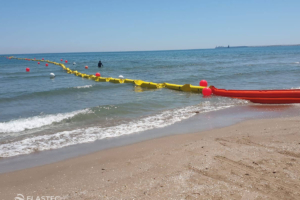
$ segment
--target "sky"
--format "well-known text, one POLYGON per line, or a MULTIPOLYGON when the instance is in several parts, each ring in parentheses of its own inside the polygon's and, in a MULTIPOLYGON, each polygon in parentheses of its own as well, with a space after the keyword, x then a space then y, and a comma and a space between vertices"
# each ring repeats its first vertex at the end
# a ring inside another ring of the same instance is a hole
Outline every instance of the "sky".
POLYGON ((226 45, 235 46, 245 45, 249 46, 283 44, 300 44, 300 0, 253 0, 249 1, 231 0, 214 1, 210 0, 127 0, 65 0, 61 1, 55 0, 48 1, 34 0, 15 0, 9 1, 1 0, 0 5, 0 54, 41 53, 84 52, 133 51, 190 49, 203 49, 226 45))

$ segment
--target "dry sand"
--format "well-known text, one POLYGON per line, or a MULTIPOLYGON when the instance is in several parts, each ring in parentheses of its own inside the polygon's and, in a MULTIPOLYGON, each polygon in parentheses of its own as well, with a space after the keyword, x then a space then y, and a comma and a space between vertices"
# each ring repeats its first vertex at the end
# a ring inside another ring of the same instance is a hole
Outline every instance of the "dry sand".
POLYGON ((295 118, 252 120, 228 127, 199 133, 173 136, 156 139, 131 145, 102 151, 92 154, 56 163, 9 173, 0 174, 0 199, 11 200, 19 194, 26 196, 61 196, 65 199, 87 199, 91 200, 100 199, 216 199, 300 199, 300 117, 295 118))

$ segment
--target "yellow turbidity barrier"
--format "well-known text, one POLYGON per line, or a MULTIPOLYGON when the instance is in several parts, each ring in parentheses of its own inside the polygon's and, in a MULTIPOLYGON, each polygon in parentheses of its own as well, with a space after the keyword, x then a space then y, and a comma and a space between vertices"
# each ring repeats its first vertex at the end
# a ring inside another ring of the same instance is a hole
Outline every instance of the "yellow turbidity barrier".
POLYGON ((155 83, 151 82, 142 82, 140 86, 144 88, 155 89, 163 88, 164 86, 164 84, 155 83))
POLYGON ((196 86, 190 85, 191 91, 193 92, 202 93, 202 90, 206 87, 200 86, 196 86))
POLYGON ((107 83, 108 82, 109 82, 111 78, 112 77, 105 78, 107 83))
POLYGON ((106 78, 101 77, 97 77, 95 80, 95 81, 100 82, 106 82, 106 78))
POLYGON ((194 86, 189 84, 181 85, 172 84, 168 83, 165 83, 165 87, 169 89, 182 91, 189 92, 195 92, 202 93, 202 90, 206 87, 198 86, 194 86))
POLYGON ((145 81, 139 80, 134 80, 134 84, 138 86, 139 86, 145 81))
POLYGON ((191 90, 190 91, 190 86, 189 84, 181 85, 166 83, 164 83, 166 88, 174 90, 176 90, 190 92, 191 90))
POLYGON ((87 75, 87 78, 91 80, 95 80, 97 77, 94 75, 87 75))
POLYGON ((156 89, 163 88, 164 86, 164 84, 155 83, 151 82, 145 82, 141 80, 135 80, 133 81, 135 85, 140 86, 146 88, 152 89, 156 89))
MULTIPOLYGON (((140 88, 157 89, 162 88, 166 88, 174 90, 189 92, 193 92, 202 93, 202 90, 206 87, 198 86, 194 86, 190 84, 181 85, 166 83, 160 83, 146 82, 142 80, 125 79, 121 79, 109 77, 97 77, 94 75, 90 75, 78 72, 79 71, 74 71, 66 67, 64 64, 50 61, 49 60, 45 60, 29 59, 33 61, 46 62, 60 66, 70 74, 73 74, 77 76, 82 76, 80 77, 85 78, 99 82, 123 83, 129 83, 134 84, 140 88)), ((16 58, 12 56, 8 58, 21 60, 25 60, 25 58, 16 58)))
POLYGON ((128 79, 124 79, 124 83, 130 83, 134 84, 134 81, 136 80, 128 79))
POLYGON ((124 79, 117 79, 111 78, 109 81, 109 82, 114 83, 124 83, 124 79))
POLYGON ((90 75, 85 74, 81 74, 81 77, 84 78, 89 78, 90 75))

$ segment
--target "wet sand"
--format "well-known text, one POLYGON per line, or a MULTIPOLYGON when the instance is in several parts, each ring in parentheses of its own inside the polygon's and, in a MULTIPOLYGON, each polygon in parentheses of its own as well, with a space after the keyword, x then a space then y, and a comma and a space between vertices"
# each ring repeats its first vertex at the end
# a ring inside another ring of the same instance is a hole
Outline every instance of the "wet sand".
POLYGON ((36 197, 41 196, 60 196, 64 199, 187 199, 299 199, 300 195, 300 117, 268 119, 251 120, 227 127, 191 134, 178 135, 155 139, 126 146, 109 149, 83 156, 38 167, 0 174, 0 199, 13 199, 19 194, 36 197))

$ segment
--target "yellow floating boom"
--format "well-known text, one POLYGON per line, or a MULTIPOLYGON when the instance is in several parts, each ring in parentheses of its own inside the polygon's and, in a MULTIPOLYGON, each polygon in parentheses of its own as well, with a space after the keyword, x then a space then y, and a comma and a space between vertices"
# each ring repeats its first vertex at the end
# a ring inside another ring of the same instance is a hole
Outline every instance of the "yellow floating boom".
MULTIPOLYGON (((121 84, 124 83, 130 83, 143 88, 154 89, 166 88, 179 91, 190 92, 202 93, 202 90, 206 87, 198 86, 194 86, 190 84, 180 85, 168 83, 160 83, 146 82, 142 80, 124 79, 108 77, 96 77, 95 75, 91 75, 78 72, 79 71, 74 71, 66 67, 64 64, 50 61, 48 60, 44 60, 30 59, 28 60, 43 62, 47 62, 62 67, 63 70, 66 70, 67 73, 71 74, 99 82, 108 82, 121 84)), ((21 60, 25 60, 25 58, 17 58, 12 56, 8 58, 21 60)))

